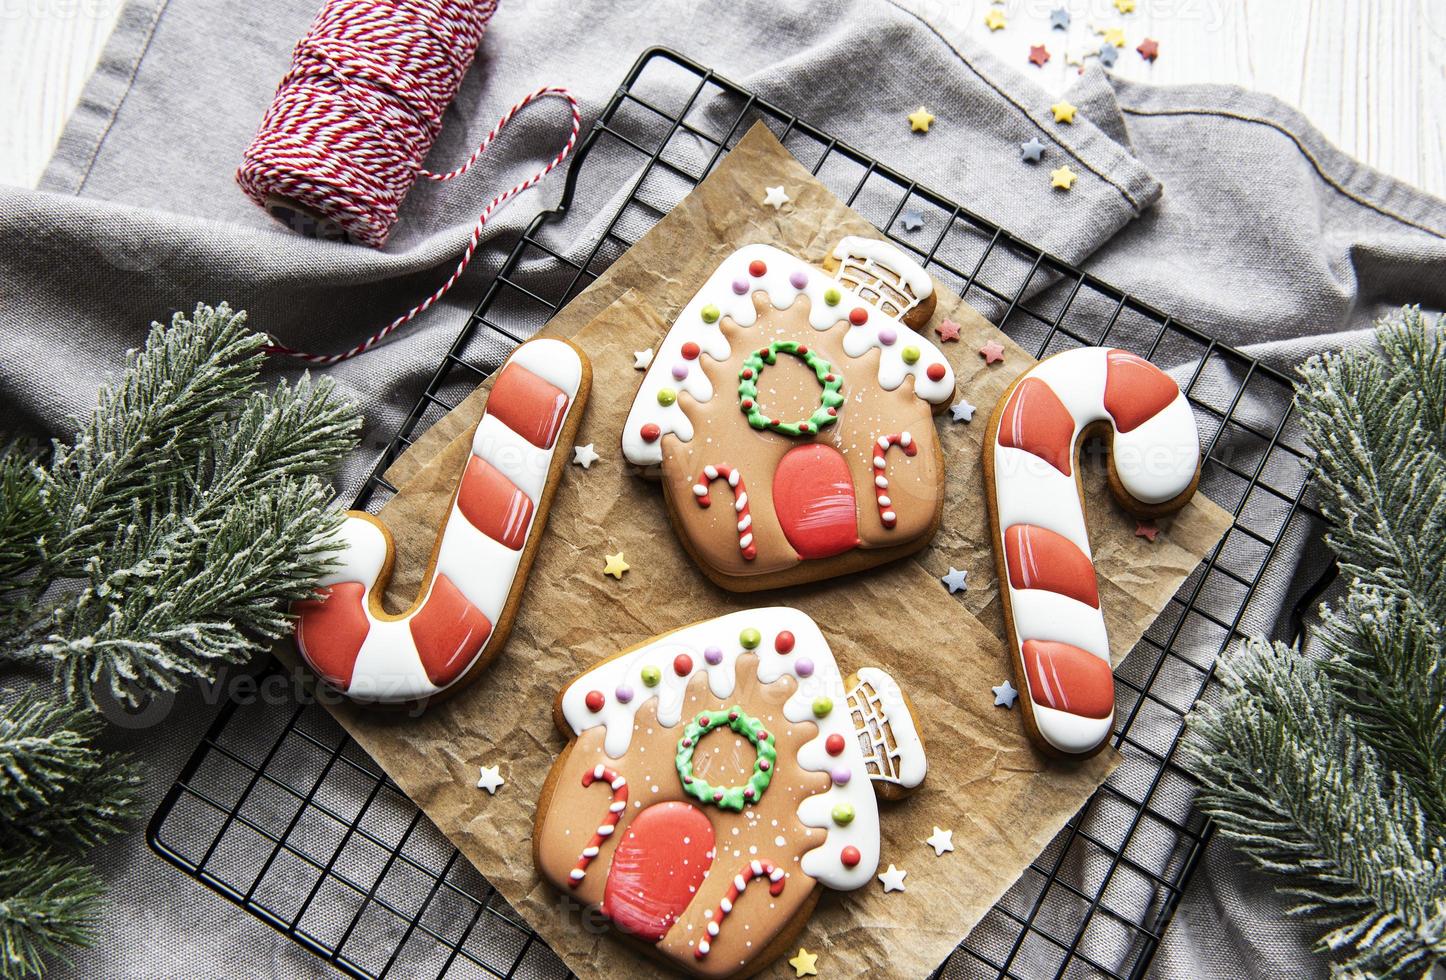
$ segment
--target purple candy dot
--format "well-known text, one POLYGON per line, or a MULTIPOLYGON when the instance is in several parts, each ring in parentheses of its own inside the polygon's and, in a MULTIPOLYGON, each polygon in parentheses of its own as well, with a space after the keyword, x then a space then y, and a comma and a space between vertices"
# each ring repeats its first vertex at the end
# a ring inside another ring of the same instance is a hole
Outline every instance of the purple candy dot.
POLYGON ((711 665, 719 665, 724 657, 721 649, 715 646, 710 646, 704 650, 704 657, 707 663, 711 665))
POLYGON ((623 684, 618 686, 615 691, 615 698, 621 703, 625 704, 630 702, 634 696, 634 692, 630 685, 623 684))
POLYGON ((851 780, 851 770, 843 765, 832 769, 832 776, 833 782, 839 785, 845 785, 851 780))
POLYGON ((687 365, 682 363, 672 366, 672 375, 675 379, 680 381, 686 378, 689 372, 687 365))
POLYGON ((739 278, 734 280, 732 284, 733 291, 738 295, 742 295, 747 293, 750 285, 746 279, 739 278))
POLYGON ((796 289, 802 290, 807 284, 807 275, 802 270, 791 273, 789 282, 796 289))
POLYGON ((805 678, 811 676, 814 671, 814 665, 810 658, 799 658, 795 663, 795 671, 798 677, 805 678))
POLYGON ((897 333, 892 327, 885 327, 879 330, 878 336, 881 343, 886 346, 894 344, 897 340, 897 333))

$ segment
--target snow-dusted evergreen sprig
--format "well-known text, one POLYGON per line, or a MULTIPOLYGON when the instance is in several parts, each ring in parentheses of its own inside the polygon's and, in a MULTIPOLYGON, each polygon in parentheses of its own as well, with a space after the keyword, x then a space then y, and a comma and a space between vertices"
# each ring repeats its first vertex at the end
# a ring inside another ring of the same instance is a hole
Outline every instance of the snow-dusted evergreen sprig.
POLYGON ((60 858, 31 847, 8 851, 0 865, 0 977, 43 977, 48 960, 67 960, 70 948, 88 943, 105 893, 96 872, 78 859, 60 858))

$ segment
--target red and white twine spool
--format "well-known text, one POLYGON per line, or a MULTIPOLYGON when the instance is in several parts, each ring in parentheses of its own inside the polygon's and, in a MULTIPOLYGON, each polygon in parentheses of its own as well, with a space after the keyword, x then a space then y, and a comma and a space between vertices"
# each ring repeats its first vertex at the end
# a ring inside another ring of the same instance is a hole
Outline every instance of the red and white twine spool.
POLYGON ((456 95, 496 4, 495 0, 327 0, 305 36, 297 43, 291 65, 238 169, 237 182, 257 204, 274 212, 279 201, 340 230, 347 238, 376 248, 384 245, 397 219, 399 206, 418 177, 442 182, 465 174, 506 125, 526 105, 549 96, 566 99, 571 113, 570 131, 563 147, 535 174, 491 199, 481 212, 455 269, 438 289, 370 337, 345 352, 320 356, 275 343, 267 350, 318 364, 329 364, 361 354, 432 306, 454 286, 471 261, 488 218, 501 204, 537 183, 572 152, 582 125, 577 101, 564 89, 545 85, 510 107, 463 165, 446 173, 430 172, 421 166, 441 128, 443 114, 456 95))

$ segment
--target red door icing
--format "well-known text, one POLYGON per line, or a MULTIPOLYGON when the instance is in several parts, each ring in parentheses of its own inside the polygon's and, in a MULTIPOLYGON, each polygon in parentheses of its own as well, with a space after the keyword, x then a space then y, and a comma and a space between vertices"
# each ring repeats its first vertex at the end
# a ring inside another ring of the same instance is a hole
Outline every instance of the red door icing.
POLYGON ((562 390, 517 364, 509 362, 498 376, 485 406, 486 414, 493 416, 534 445, 544 449, 551 447, 562 424, 568 408, 568 397, 562 390))
POLYGON ((1029 681, 1032 700, 1038 704, 1086 717, 1099 719, 1109 717, 1114 707, 1114 688, 1111 667, 1105 660, 1075 646, 1061 642, 1026 640, 1022 645, 1023 658, 1029 681))
POLYGON ((1005 530, 1006 561, 1011 586, 1016 589, 1038 589, 1058 593, 1099 608, 1099 601, 1095 569, 1089 557, 1067 538, 1051 530, 1029 524, 1014 524, 1005 530))
POLYGON ((659 942, 690 904, 712 863, 714 855, 714 833, 711 823, 698 807, 682 802, 666 802, 645 808, 630 822, 613 855, 605 887, 602 910, 621 930, 652 943, 659 942))
POLYGON ((469 458, 458 492, 458 507, 470 523, 485 535, 513 550, 520 550, 525 541, 533 511, 533 502, 500 471, 479 457, 474 455, 469 458))
POLYGON ((822 559, 850 550, 859 544, 853 480, 845 458, 831 446, 815 443, 792 448, 780 461, 775 472, 772 491, 774 508, 785 537, 802 559, 822 559))
POLYGON ((468 601, 445 574, 437 574, 429 598, 410 621, 410 629, 421 661, 430 681, 438 687, 450 684, 468 667, 491 633, 492 625, 485 615, 468 601))
POLYGON ((1129 432, 1153 417, 1175 400, 1179 393, 1177 384, 1156 366, 1137 356, 1123 350, 1110 350, 1107 355, 1107 372, 1103 404, 1114 421, 1119 432, 1129 432))
POLYGON ((298 616, 297 629, 298 642, 313 667, 323 679, 343 691, 349 687, 357 655, 369 632, 369 621, 362 602, 365 587, 360 582, 344 582, 320 589, 321 598, 296 602, 291 609, 298 616))
POLYGON ((1000 445, 1025 451, 1045 460, 1066 476, 1071 475, 1075 423, 1072 416, 1051 387, 1040 378, 1027 378, 1016 386, 1000 418, 997 441, 1000 445))

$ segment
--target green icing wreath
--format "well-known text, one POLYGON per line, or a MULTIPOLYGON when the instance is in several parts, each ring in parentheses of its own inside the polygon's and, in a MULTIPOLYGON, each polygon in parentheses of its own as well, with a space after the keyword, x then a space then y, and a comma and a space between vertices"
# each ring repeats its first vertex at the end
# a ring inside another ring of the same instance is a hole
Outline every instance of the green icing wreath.
POLYGON ((836 421, 837 411, 845 399, 839 394, 843 379, 834 372, 830 363, 816 354, 806 345, 791 341, 775 341, 766 347, 754 350, 744 361, 739 373, 740 382, 738 390, 741 410, 745 413, 750 426, 760 430, 767 429, 789 436, 812 435, 836 421), (759 409, 757 381, 765 365, 775 365, 779 353, 789 354, 800 358, 815 374, 822 387, 819 405, 807 419, 799 421, 784 421, 767 416, 759 409))
POLYGON ((774 735, 766 730, 761 722, 748 715, 737 705, 729 709, 700 712, 686 727, 678 743, 675 764, 686 793, 705 804, 714 804, 725 810, 740 812, 747 806, 758 802, 771 781, 777 758, 774 735), (716 788, 693 774, 693 754, 703 735, 725 726, 748 739, 757 753, 752 773, 746 784, 716 788))

